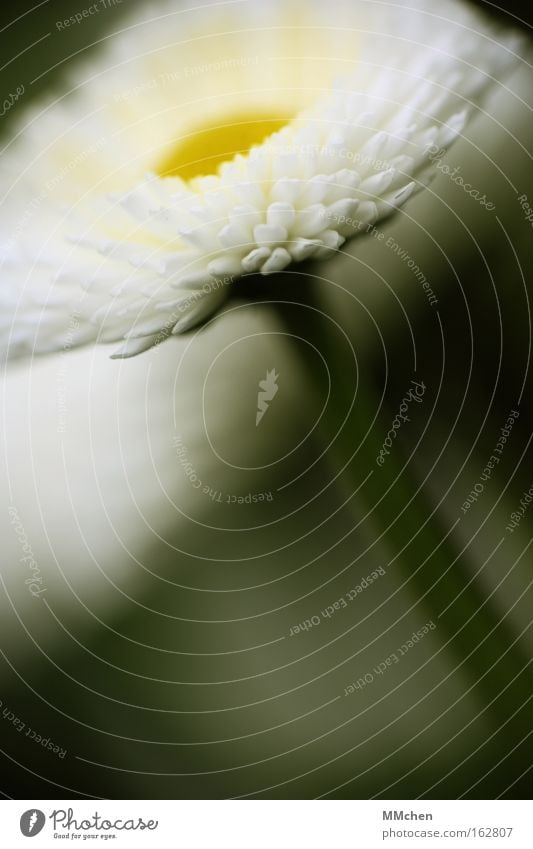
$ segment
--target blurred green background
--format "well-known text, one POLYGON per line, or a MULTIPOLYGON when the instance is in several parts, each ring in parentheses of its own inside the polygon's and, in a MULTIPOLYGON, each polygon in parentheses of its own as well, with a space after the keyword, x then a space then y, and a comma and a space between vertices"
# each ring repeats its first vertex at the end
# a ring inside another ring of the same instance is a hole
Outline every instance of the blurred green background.
MULTIPOLYGON (((197 335, 167 343, 132 362, 110 362, 107 349, 69 353, 69 402, 82 424, 67 442, 57 434, 55 399, 49 396, 58 371, 53 357, 9 367, 4 382, 9 483, 1 499, 17 506, 47 578, 46 603, 35 603, 21 587, 16 541, 6 518, 1 614, 1 706, 26 724, 21 732, 5 716, 1 724, 4 796, 19 798, 107 797, 112 798, 416 798, 526 798, 532 793, 532 507, 512 534, 505 528, 533 482, 530 283, 531 232, 516 195, 533 196, 530 74, 520 70, 490 102, 446 158, 496 203, 495 214, 484 209, 442 174, 397 217, 381 225, 379 233, 356 240, 331 263, 298 267, 268 280, 252 278, 241 281, 226 311, 197 335), (478 482, 512 410, 519 412, 499 462, 476 502, 464 513, 461 507, 478 482), (425 387, 422 403, 412 403, 382 468, 375 461, 413 379, 425 387), (280 388, 259 427, 254 426, 258 383, 274 367, 280 388), (418 264, 438 300, 432 304, 404 258, 383 243, 390 238, 418 264), (325 613, 378 568, 382 573, 351 602, 325 613), (67 751, 61 758, 25 735, 29 726, 67 751), (210 492, 192 487, 175 441, 185 446, 186 462, 210 492), (430 621, 436 626, 399 657, 400 646, 430 621), (345 696, 349 684, 366 682, 345 696)), ((12 57, 49 31, 53 34, 3 67, 1 80, 5 96, 23 80, 28 97, 60 89, 64 67, 86 55, 91 43, 111 33, 131 4, 125 2, 62 36, 52 22, 73 12, 72 3, 46 4, 13 22, 13 8, 3 11, 2 55, 12 57)))

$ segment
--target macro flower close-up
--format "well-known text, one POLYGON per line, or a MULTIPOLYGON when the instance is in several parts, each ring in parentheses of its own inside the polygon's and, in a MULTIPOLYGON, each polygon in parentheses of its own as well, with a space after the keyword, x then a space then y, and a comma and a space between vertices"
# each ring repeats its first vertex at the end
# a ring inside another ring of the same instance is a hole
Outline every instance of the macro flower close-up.
MULTIPOLYGON (((94 805, 94 800, 299 799, 523 800, 531 783, 532 526, 531 233, 533 219, 531 27, 527 10, 468 0, 221 0, 100 0, 88 5, 47 1, 2 12, 3 86, 0 167, 0 361, 2 368, 2 446, 1 691, 5 799, 69 799, 94 805)), ((74 838, 85 828, 54 812, 46 826, 28 807, 16 834, 74 838)))
POLYGON ((248 0, 210 5, 209 12, 161 4, 128 23, 95 65, 75 76, 67 93, 37 110, 27 130, 4 152, 4 170, 19 175, 2 207, 7 241, 3 270, 12 280, 2 293, 5 348, 15 354, 61 349, 73 314, 79 324, 74 341, 122 342, 114 356, 131 356, 197 324, 220 306, 234 277, 252 273, 271 274, 306 259, 328 257, 348 239, 399 209, 436 169, 431 160, 458 138, 474 105, 495 80, 517 62, 518 37, 504 33, 452 2, 449 21, 438 15, 439 4, 427 3, 418 10, 403 1, 387 5, 338 2, 342 26, 332 26, 323 3, 264 3, 248 0), (36 215, 26 208, 34 194, 42 198, 36 215), (28 228, 24 212, 33 218, 28 228))

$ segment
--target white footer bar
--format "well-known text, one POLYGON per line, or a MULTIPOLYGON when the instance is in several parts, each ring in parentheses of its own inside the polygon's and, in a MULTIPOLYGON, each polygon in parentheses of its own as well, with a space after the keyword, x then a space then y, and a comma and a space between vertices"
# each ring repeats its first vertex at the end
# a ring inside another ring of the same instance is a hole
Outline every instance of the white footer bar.
POLYGON ((199 849, 329 849, 338 845, 345 849, 372 849, 379 846, 459 849, 463 847, 515 847, 522 849, 533 846, 530 806, 528 801, 277 801, 175 801, 171 800, 63 801, 10 800, 0 803, 0 823, 1 845, 7 847, 32 846, 36 848, 76 844, 85 846, 144 847, 199 849))

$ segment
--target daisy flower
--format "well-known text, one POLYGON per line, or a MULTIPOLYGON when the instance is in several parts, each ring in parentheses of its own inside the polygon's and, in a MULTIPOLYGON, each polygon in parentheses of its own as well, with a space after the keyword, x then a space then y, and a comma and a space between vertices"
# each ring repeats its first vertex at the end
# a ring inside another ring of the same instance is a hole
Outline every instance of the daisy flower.
POLYGON ((184 9, 162 2, 127 20, 120 32, 108 37, 91 63, 75 70, 64 93, 28 110, 4 147, 1 162, 4 191, 0 221, 2 229, 1 345, 6 357, 57 350, 92 341, 120 343, 113 356, 133 356, 203 321, 222 304, 236 278, 245 274, 271 274, 303 260, 323 259, 340 249, 345 241, 401 207, 432 175, 431 151, 446 149, 461 132, 486 89, 516 62, 517 37, 502 33, 464 3, 405 0, 334 0, 330 3, 289 0, 236 0, 184 9))

